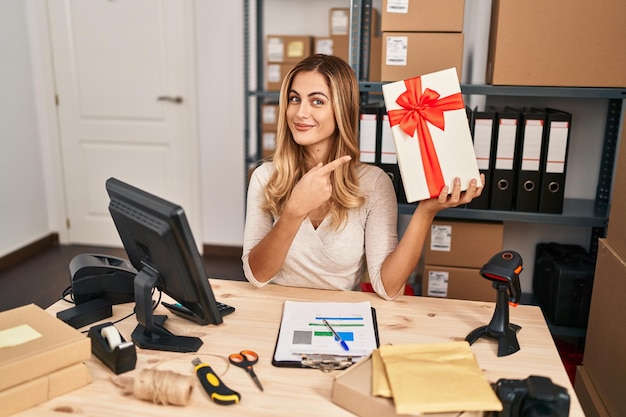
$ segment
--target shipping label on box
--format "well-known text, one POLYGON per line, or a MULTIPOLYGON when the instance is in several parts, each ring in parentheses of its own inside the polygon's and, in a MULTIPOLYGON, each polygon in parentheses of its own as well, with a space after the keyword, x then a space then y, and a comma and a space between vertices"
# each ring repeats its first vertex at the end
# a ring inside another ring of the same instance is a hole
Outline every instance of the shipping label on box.
POLYGON ((383 85, 382 89, 407 200, 413 202, 437 196, 446 184, 451 191, 454 179, 460 177, 462 190, 466 190, 471 179, 476 179, 481 186, 478 168, 464 103, 461 93, 457 74, 455 68, 451 68, 417 77, 383 85))

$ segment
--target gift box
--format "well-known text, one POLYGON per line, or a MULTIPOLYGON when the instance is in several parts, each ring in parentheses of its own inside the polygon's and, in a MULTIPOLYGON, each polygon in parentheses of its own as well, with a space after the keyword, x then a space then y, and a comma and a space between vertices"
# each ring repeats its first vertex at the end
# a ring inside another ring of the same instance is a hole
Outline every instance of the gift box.
POLYGON ((446 184, 452 190, 454 178, 459 177, 461 181, 461 189, 466 190, 472 178, 481 184, 467 116, 455 67, 417 77, 383 85, 383 94, 406 196, 409 203, 438 196, 446 184))

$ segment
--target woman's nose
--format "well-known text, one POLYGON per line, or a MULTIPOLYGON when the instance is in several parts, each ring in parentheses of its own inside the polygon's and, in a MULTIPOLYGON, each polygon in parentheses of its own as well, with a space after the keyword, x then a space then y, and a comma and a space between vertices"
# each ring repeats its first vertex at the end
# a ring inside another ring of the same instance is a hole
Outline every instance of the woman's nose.
POLYGON ((301 102, 298 107, 297 112, 297 116, 301 118, 308 118, 310 115, 310 110, 306 102, 301 102))

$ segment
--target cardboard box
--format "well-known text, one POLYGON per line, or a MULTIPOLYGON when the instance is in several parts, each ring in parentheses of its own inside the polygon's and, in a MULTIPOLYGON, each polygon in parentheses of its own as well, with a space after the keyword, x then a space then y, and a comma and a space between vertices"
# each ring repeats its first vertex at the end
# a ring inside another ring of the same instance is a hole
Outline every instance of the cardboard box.
POLYGON ((611 205, 607 233, 606 238, 612 247, 621 257, 626 259, 626 216, 623 215, 626 213, 626 127, 623 123, 620 143, 622 144, 619 148, 619 152, 614 173, 614 180, 611 198, 611 205))
POLYGON ((524 1, 506 0, 494 0, 493 5, 487 71, 487 82, 498 85, 567 86, 596 87, 626 87, 626 55, 616 46, 626 38, 626 2, 619 0, 606 0, 599 3, 585 0, 528 0, 524 1))
POLYGON ((0 391, 51 373, 71 365, 85 361, 91 357, 91 347, 90 338, 53 316, 34 304, 30 304, 0 313, 0 331, 5 331, 3 338, 9 332, 19 329, 25 329, 39 333, 39 337, 0 349, 0 391))
MULTIPOLYGON (((332 388, 331 398, 334 403, 361 417, 399 416, 395 411, 395 407, 392 399, 371 396, 372 372, 371 358, 365 358, 335 376, 332 388)), ((460 413, 437 413, 436 417, 447 417, 458 416, 460 413)), ((476 417, 482 415, 482 413, 472 412, 466 412, 462 415, 468 417, 472 416, 476 417)))
POLYGON ((504 225, 499 222, 486 222, 454 220, 436 219, 432 224, 426 239, 423 252, 425 264, 474 268, 479 269, 497 253, 503 250, 504 225))
POLYGON ((314 37, 314 53, 317 54, 333 55, 338 57, 349 63, 349 35, 333 35, 326 37, 314 37))
POLYGON ((623 303, 626 298, 626 262, 608 243, 605 239, 599 239, 599 243, 593 289, 586 336, 583 364, 597 392, 608 412, 612 416, 626 416, 626 377, 626 334, 623 330, 626 319, 626 310, 623 303))
POLYGON ((575 381, 574 385, 575 391, 584 412, 587 417, 610 417, 610 416, 596 390, 586 370, 583 365, 579 365, 576 369, 575 381))
POLYGON ((276 130, 277 126, 278 113, 279 109, 279 105, 276 103, 266 103, 261 105, 261 122, 263 130, 271 131, 272 130, 276 130))
POLYGON ((350 8, 331 8, 329 11, 329 36, 342 35, 349 35, 350 29, 350 8))
POLYGON ((270 130, 263 130, 262 133, 261 144, 262 142, 262 158, 266 158, 270 156, 275 152, 276 146, 276 130, 268 129, 270 130))
MULTIPOLYGON (((314 53, 319 53, 329 55, 333 55, 338 57, 349 63, 349 35, 335 35, 327 37, 314 37, 314 53)), ((370 37, 369 68, 368 81, 380 81, 380 73, 381 69, 380 62, 381 58, 382 36, 370 37)))
POLYGON ((398 82, 383 84, 382 89, 384 98, 407 202, 419 201, 437 196, 446 184, 451 191, 455 177, 460 178, 462 191, 466 189, 473 178, 480 182, 480 177, 465 108, 455 68, 445 70, 398 82), (424 107, 419 113, 414 109, 418 106, 424 107))
POLYGON ((412 78, 421 74, 427 74, 449 68, 456 68, 459 79, 462 73, 463 53, 463 44, 464 40, 463 33, 401 32, 383 32, 382 41, 381 68, 381 81, 390 82, 412 78))
POLYGON ((266 63, 289 63, 293 64, 298 62, 311 54, 312 48, 312 37, 305 35, 267 35, 266 40, 266 63))
POLYGON ((277 63, 268 63, 266 66, 266 70, 265 74, 266 78, 266 91, 280 91, 281 86, 282 82, 286 75, 293 66, 295 64, 289 63, 285 64, 277 63))
POLYGON ((448 266, 432 265, 424 265, 422 280, 422 295, 426 296, 479 301, 496 302, 496 291, 492 286, 492 282, 482 277, 478 268, 468 268, 448 266))
POLYGON ((386 32, 405 31, 444 32, 462 32, 464 20, 464 0, 408 0, 404 2, 382 0, 382 31, 386 32))
POLYGON ((34 379, 12 387, 0 392, 0 417, 4 417, 32 407, 82 387, 88 384, 93 380, 87 367, 83 362, 68 366, 68 367, 34 379))

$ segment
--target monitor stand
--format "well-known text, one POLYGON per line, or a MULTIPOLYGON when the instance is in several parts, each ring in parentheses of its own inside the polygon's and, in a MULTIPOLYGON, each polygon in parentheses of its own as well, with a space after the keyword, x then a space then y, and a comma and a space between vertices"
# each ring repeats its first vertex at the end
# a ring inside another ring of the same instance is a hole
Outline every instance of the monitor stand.
POLYGON ((134 282, 135 301, 136 305, 135 309, 138 323, 139 323, 132 333, 132 340, 139 347, 145 349, 180 352, 195 352, 201 347, 203 343, 201 339, 196 337, 180 336, 175 335, 165 328, 164 324, 167 319, 167 315, 153 315, 152 294, 158 280, 158 272, 152 268, 144 264, 143 267, 136 276, 134 282))

